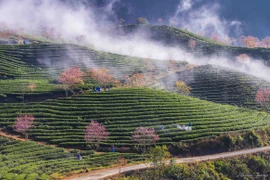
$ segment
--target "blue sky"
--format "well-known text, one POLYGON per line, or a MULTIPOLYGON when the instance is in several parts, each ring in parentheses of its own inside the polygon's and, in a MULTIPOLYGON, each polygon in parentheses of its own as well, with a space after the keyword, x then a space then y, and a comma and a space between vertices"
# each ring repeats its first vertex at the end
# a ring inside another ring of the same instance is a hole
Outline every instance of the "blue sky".
MULTIPOLYGON (((261 38, 266 36, 270 36, 270 0, 191 0, 193 5, 190 11, 196 11, 201 7, 206 5, 210 7, 214 4, 219 4, 219 9, 215 13, 219 16, 221 20, 232 21, 238 21, 241 23, 242 35, 252 35, 261 38)), ((101 7, 113 1, 116 1, 113 5, 113 10, 117 16, 117 18, 121 18, 125 19, 127 23, 134 23, 138 17, 144 17, 148 19, 152 23, 156 23, 157 18, 161 18, 164 20, 163 23, 169 23, 170 18, 174 15, 177 10, 178 5, 184 0, 117 0, 96 0, 83 0, 87 3, 101 7)))

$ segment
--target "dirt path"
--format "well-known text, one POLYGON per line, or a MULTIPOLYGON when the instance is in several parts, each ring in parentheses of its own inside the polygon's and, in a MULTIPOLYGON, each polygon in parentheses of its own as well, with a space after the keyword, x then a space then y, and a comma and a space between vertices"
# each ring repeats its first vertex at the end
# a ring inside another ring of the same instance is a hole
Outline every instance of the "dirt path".
MULTIPOLYGON (((25 139, 26 138, 21 138, 20 136, 12 134, 8 132, 4 129, 0 129, 0 137, 3 137, 8 138, 13 140, 24 141, 30 141, 25 139)), ((42 145, 50 146, 56 148, 58 147, 55 145, 47 144, 44 142, 33 141, 36 143, 42 145)), ((65 148, 66 152, 70 152, 72 149, 65 148)))
MULTIPOLYGON (((142 164, 126 166, 120 168, 118 167, 107 169, 93 171, 87 174, 75 175, 68 177, 70 178, 66 178, 63 180, 97 180, 116 175, 120 173, 122 173, 130 171, 144 169, 149 168, 151 164, 149 163, 144 163, 146 164, 142 164)), ((237 156, 242 155, 254 153, 266 151, 270 151, 270 146, 266 146, 266 147, 255 148, 253 149, 249 149, 237 151, 222 153, 210 155, 187 158, 175 159, 175 163, 181 164, 179 163, 187 163, 198 162, 203 161, 220 159, 224 158, 228 158, 237 156)), ((169 161, 166 162, 169 163, 169 161)))
POLYGON ((7 133, 9 132, 4 131, 4 129, 0 129, 0 136, 11 139, 21 141, 27 141, 25 139, 15 135, 11 134, 7 133))

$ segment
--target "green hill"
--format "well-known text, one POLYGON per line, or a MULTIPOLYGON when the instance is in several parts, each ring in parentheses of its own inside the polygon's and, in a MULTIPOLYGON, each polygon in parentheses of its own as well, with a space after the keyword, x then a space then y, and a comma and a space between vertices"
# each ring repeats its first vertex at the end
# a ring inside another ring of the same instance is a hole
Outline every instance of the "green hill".
POLYGON ((116 164, 117 164, 119 158, 124 157, 128 162, 135 161, 143 160, 143 156, 133 153, 111 153, 95 154, 90 151, 81 151, 81 152, 75 150, 70 152, 65 151, 65 149, 61 148, 55 148, 50 146, 42 145, 38 144, 34 142, 22 142, 8 139, 0 137, 0 179, 5 180, 20 180, 24 179, 29 180, 44 180, 53 179, 50 177, 60 178, 62 174, 67 174, 71 172, 86 172, 91 169, 95 169, 116 164), (78 152, 79 152, 82 157, 82 160, 77 159, 78 152))
POLYGON ((260 60, 262 59, 266 65, 270 66, 270 48, 252 48, 238 47, 226 45, 198 35, 184 30, 164 25, 124 25, 126 26, 121 26, 110 30, 113 35, 117 34, 122 36, 129 35, 138 31, 144 31, 151 36, 150 38, 165 45, 176 47, 180 47, 185 50, 185 51, 194 53, 198 59, 202 56, 220 55, 224 55, 229 57, 229 58, 233 59, 240 54, 246 54, 253 58, 260 60), (191 39, 196 41, 196 46, 193 52, 188 45, 189 41, 191 39))
MULTIPOLYGON (((64 92, 58 88, 58 84, 55 81, 61 71, 65 68, 73 66, 78 66, 85 70, 87 68, 104 67, 108 69, 113 76, 121 80, 124 80, 125 75, 134 73, 135 72, 147 72, 146 68, 144 67, 146 60, 142 58, 133 57, 114 54, 96 51, 88 48, 75 45, 66 44, 38 43, 34 43, 29 45, 4 45, 0 46, 0 88, 0 102, 17 102, 22 101, 22 94, 25 94, 25 101, 32 101, 35 99, 46 99, 64 96, 64 92), (34 92, 26 88, 28 83, 35 83, 37 87, 34 92)), ((146 61, 155 68, 154 72, 156 75, 169 72, 170 70, 166 68, 169 61, 151 60, 146 61)), ((82 88, 87 89, 92 88, 92 84, 87 84, 82 88)), ((177 62, 179 67, 188 63, 183 62, 177 62)))
POLYGON ((18 113, 32 113, 36 118, 35 126, 28 134, 35 139, 46 141, 64 146, 69 146, 84 147, 86 144, 83 138, 83 131, 86 125, 92 120, 94 120, 104 124, 110 133, 110 138, 103 145, 130 146, 134 145, 130 137, 137 126, 155 127, 160 137, 159 144, 168 144, 181 141, 188 141, 217 135, 234 131, 241 131, 264 126, 270 124, 270 117, 268 114, 247 109, 213 103, 180 95, 173 94, 156 90, 138 88, 138 89, 115 89, 100 93, 89 92, 82 95, 70 98, 64 98, 46 101, 38 103, 26 103, 28 104, 16 103, 0 104, 0 126, 12 126, 18 113), (192 132, 182 131, 177 128, 177 125, 186 125, 189 123, 193 123, 192 132), (161 125, 165 125, 165 129, 161 130, 161 125))
POLYGON ((189 70, 185 70, 174 74, 169 76, 162 79, 158 85, 156 85, 157 88, 166 89, 174 92, 175 81, 183 81, 187 83, 192 88, 191 92, 191 96, 206 100, 211 101, 218 103, 222 103, 240 106, 251 108, 259 109, 261 108, 255 101, 256 94, 259 88, 270 88, 270 83, 257 77, 253 76, 233 70, 231 70, 217 66, 207 65, 203 66, 199 66, 189 70))
POLYGON ((119 76, 126 73, 127 74, 137 68, 142 68, 142 59, 133 57, 123 56, 107 53, 100 52, 87 48, 75 45, 69 44, 36 43, 35 44, 25 45, 12 45, 14 46, 4 45, 0 46, 1 68, 1 77, 6 76, 12 78, 20 78, 24 79, 33 78, 37 79, 50 78, 57 77, 60 69, 61 70, 66 67, 77 65, 83 67, 87 67, 91 68, 99 66, 109 67, 113 70, 115 70, 111 72, 119 76), (116 68, 122 68, 121 74, 117 74, 116 68))
MULTIPOLYGON (((31 114, 35 117, 34 126, 29 132, 29 136, 32 141, 41 141, 63 147, 76 148, 73 152, 68 152, 64 149, 37 144, 33 142, 20 142, 0 138, 0 179, 44 179, 55 173, 63 174, 74 171, 79 172, 86 172, 88 168, 96 168, 113 164, 122 156, 131 161, 138 161, 144 159, 142 155, 134 153, 120 153, 121 152, 137 152, 131 137, 136 127, 154 127, 160 138, 157 144, 178 145, 184 142, 190 142, 229 133, 263 128, 270 125, 270 115, 254 102, 256 91, 260 88, 269 88, 270 84, 262 79, 239 72, 215 66, 193 66, 185 62, 179 61, 175 62, 164 60, 147 59, 120 55, 98 51, 93 49, 72 44, 60 44, 39 40, 27 45, 0 45, 0 129, 16 134, 12 128, 17 116, 21 114, 31 114), (88 68, 102 67, 108 68, 113 76, 124 83, 126 75, 131 75, 135 73, 143 73, 146 77, 154 76, 155 78, 148 80, 146 86, 151 88, 112 88, 108 91, 93 92, 92 87, 100 84, 88 79, 85 84, 76 87, 75 91, 80 93, 66 98, 64 92, 60 87, 57 78, 62 70, 73 66, 79 66, 85 73, 88 68), (92 120, 103 123, 110 135, 108 139, 102 143, 99 150, 105 152, 96 154, 88 150, 88 145, 84 139, 84 129, 92 120), (190 97, 156 89, 164 89, 172 91, 176 80, 185 81, 192 89, 190 97), (180 126, 187 125, 192 122, 192 131, 181 130, 180 126), (79 148, 84 158, 81 162, 75 158, 79 148), (111 145, 115 145, 119 153, 105 153, 110 150, 111 145), (35 90, 27 89, 27 85, 33 83, 37 86, 35 90)), ((194 53, 198 58, 202 55, 210 55, 215 53, 231 54, 231 58, 241 53, 246 53, 253 57, 262 58, 266 64, 270 61, 270 49, 250 49, 238 47, 227 46, 179 29, 163 26, 150 26, 127 25, 109 30, 114 33, 121 28, 125 34, 135 32, 137 28, 142 28, 150 33, 153 39, 170 46, 177 45, 191 52, 188 46, 189 39, 197 41, 197 47, 194 53)))

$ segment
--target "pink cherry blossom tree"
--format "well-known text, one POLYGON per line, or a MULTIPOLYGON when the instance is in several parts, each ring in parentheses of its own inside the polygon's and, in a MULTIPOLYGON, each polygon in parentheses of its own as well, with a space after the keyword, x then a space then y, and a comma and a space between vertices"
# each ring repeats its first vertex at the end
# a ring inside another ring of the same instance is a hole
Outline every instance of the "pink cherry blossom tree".
POLYGON ((250 61, 250 58, 247 54, 243 53, 245 54, 241 54, 237 56, 236 57, 237 61, 241 63, 246 63, 250 61))
POLYGON ((28 134, 26 134, 26 131, 30 128, 34 126, 33 123, 35 119, 36 118, 32 115, 19 115, 16 119, 16 121, 13 127, 16 132, 17 130, 17 132, 25 134, 25 139, 28 139, 28 134))
POLYGON ((133 140, 138 143, 138 145, 142 147, 143 152, 145 152, 147 146, 154 144, 159 140, 159 136, 156 133, 154 128, 141 127, 137 127, 139 128, 136 128, 132 136, 132 140, 133 140))
POLYGON ((84 74, 79 67, 72 67, 68 69, 67 69, 61 73, 59 77, 58 76, 58 81, 64 84, 62 87, 65 90, 66 94, 66 98, 68 95, 68 91, 73 88, 77 85, 79 84, 83 84, 83 78, 84 74))
POLYGON ((91 123, 87 125, 85 130, 84 131, 84 139, 93 146, 96 146, 94 147, 98 148, 100 143, 101 142, 105 141, 108 137, 109 136, 109 132, 107 132, 105 126, 102 125, 95 121, 91 121, 91 123))
POLYGON ((210 36, 210 39, 214 41, 219 42, 220 40, 220 38, 218 34, 214 33, 213 32, 210 36))
POLYGON ((132 75, 126 75, 125 78, 126 82, 125 86, 128 87, 144 87, 146 84, 146 80, 144 75, 140 73, 136 73, 132 75))
POLYGON ((244 46, 250 48, 254 48, 258 46, 259 40, 258 38, 251 36, 243 36, 242 35, 241 40, 244 46))
POLYGON ((196 46, 196 41, 191 39, 191 41, 190 39, 188 44, 189 48, 191 48, 192 51, 194 51, 194 49, 196 46))
POLYGON ((109 70, 105 68, 92 68, 94 69, 89 69, 87 72, 87 76, 91 78, 93 80, 99 83, 105 88, 109 83, 113 82, 114 79, 112 75, 110 73, 109 75, 109 70))
POLYGON ((270 101, 270 90, 268 89, 259 89, 256 94, 256 99, 255 99, 257 103, 259 103, 261 106, 265 106, 266 103, 270 101))
POLYGON ((263 46, 263 47, 270 48, 270 37, 268 36, 264 38, 261 42, 263 46))

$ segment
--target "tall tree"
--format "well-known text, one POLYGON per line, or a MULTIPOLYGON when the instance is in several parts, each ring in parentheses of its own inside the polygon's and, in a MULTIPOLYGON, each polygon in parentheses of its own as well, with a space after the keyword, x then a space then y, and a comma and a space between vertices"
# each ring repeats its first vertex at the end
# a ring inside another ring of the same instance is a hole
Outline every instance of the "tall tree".
POLYGON ((5 22, 0 22, 0 33, 1 37, 7 39, 11 37, 15 32, 10 29, 5 22))
POLYGON ((95 121, 91 121, 91 123, 87 125, 85 130, 84 131, 84 139, 91 145, 96 147, 97 149, 99 146, 99 144, 107 139, 109 135, 109 132, 107 132, 105 126, 102 125, 95 121))
POLYGON ((87 76, 91 78, 93 80, 101 84, 101 86, 102 86, 106 87, 108 84, 113 82, 114 80, 113 76, 110 73, 109 75, 109 70, 105 68, 96 68, 92 69, 89 69, 87 72, 87 76))
POLYGON ((238 62, 244 63, 249 62, 250 58, 247 54, 241 54, 236 57, 236 58, 238 62))
POLYGON ((26 134, 26 132, 29 128, 33 127, 33 123, 35 119, 36 118, 32 115, 28 115, 26 114, 24 115, 19 115, 16 119, 16 121, 13 127, 15 131, 25 134, 25 139, 28 139, 28 134, 26 134))
POLYGON ((132 75, 126 75, 125 80, 126 78, 126 86, 129 87, 144 87, 146 85, 146 81, 144 75, 139 73, 136 73, 132 75))
POLYGON ((160 179, 160 173, 157 172, 159 172, 158 169, 162 171, 164 169, 166 164, 165 159, 170 157, 170 154, 166 145, 161 145, 163 146, 159 146, 151 147, 149 151, 150 158, 152 162, 154 169, 154 176, 156 179, 160 179))
POLYGON ((256 94, 256 99, 254 100, 262 106, 265 106, 267 102, 268 103, 270 100, 270 90, 266 89, 259 89, 256 94))
POLYGON ((251 36, 243 36, 242 35, 241 40, 244 46, 250 48, 254 48, 258 46, 259 40, 258 38, 251 36))
POLYGON ((137 127, 139 128, 136 128, 132 136, 132 140, 133 140, 138 143, 138 144, 142 149, 144 153, 146 149, 146 146, 152 145, 156 143, 159 139, 159 137, 156 133, 154 128, 141 127, 137 127))
POLYGON ((163 166, 165 165, 165 161, 164 161, 165 159, 170 157, 170 154, 166 145, 161 145, 163 146, 159 146, 151 147, 149 150, 149 154, 151 159, 154 166, 155 167, 159 166, 163 166))
POLYGON ((68 95, 68 91, 75 87, 75 86, 79 84, 83 84, 83 78, 84 74, 79 67, 72 67, 68 69, 67 69, 62 72, 58 78, 58 81, 64 84, 62 87, 65 90, 66 94, 66 98, 68 95))
POLYGON ((270 48, 270 37, 268 36, 264 38, 261 42, 263 46, 263 47, 270 48))

